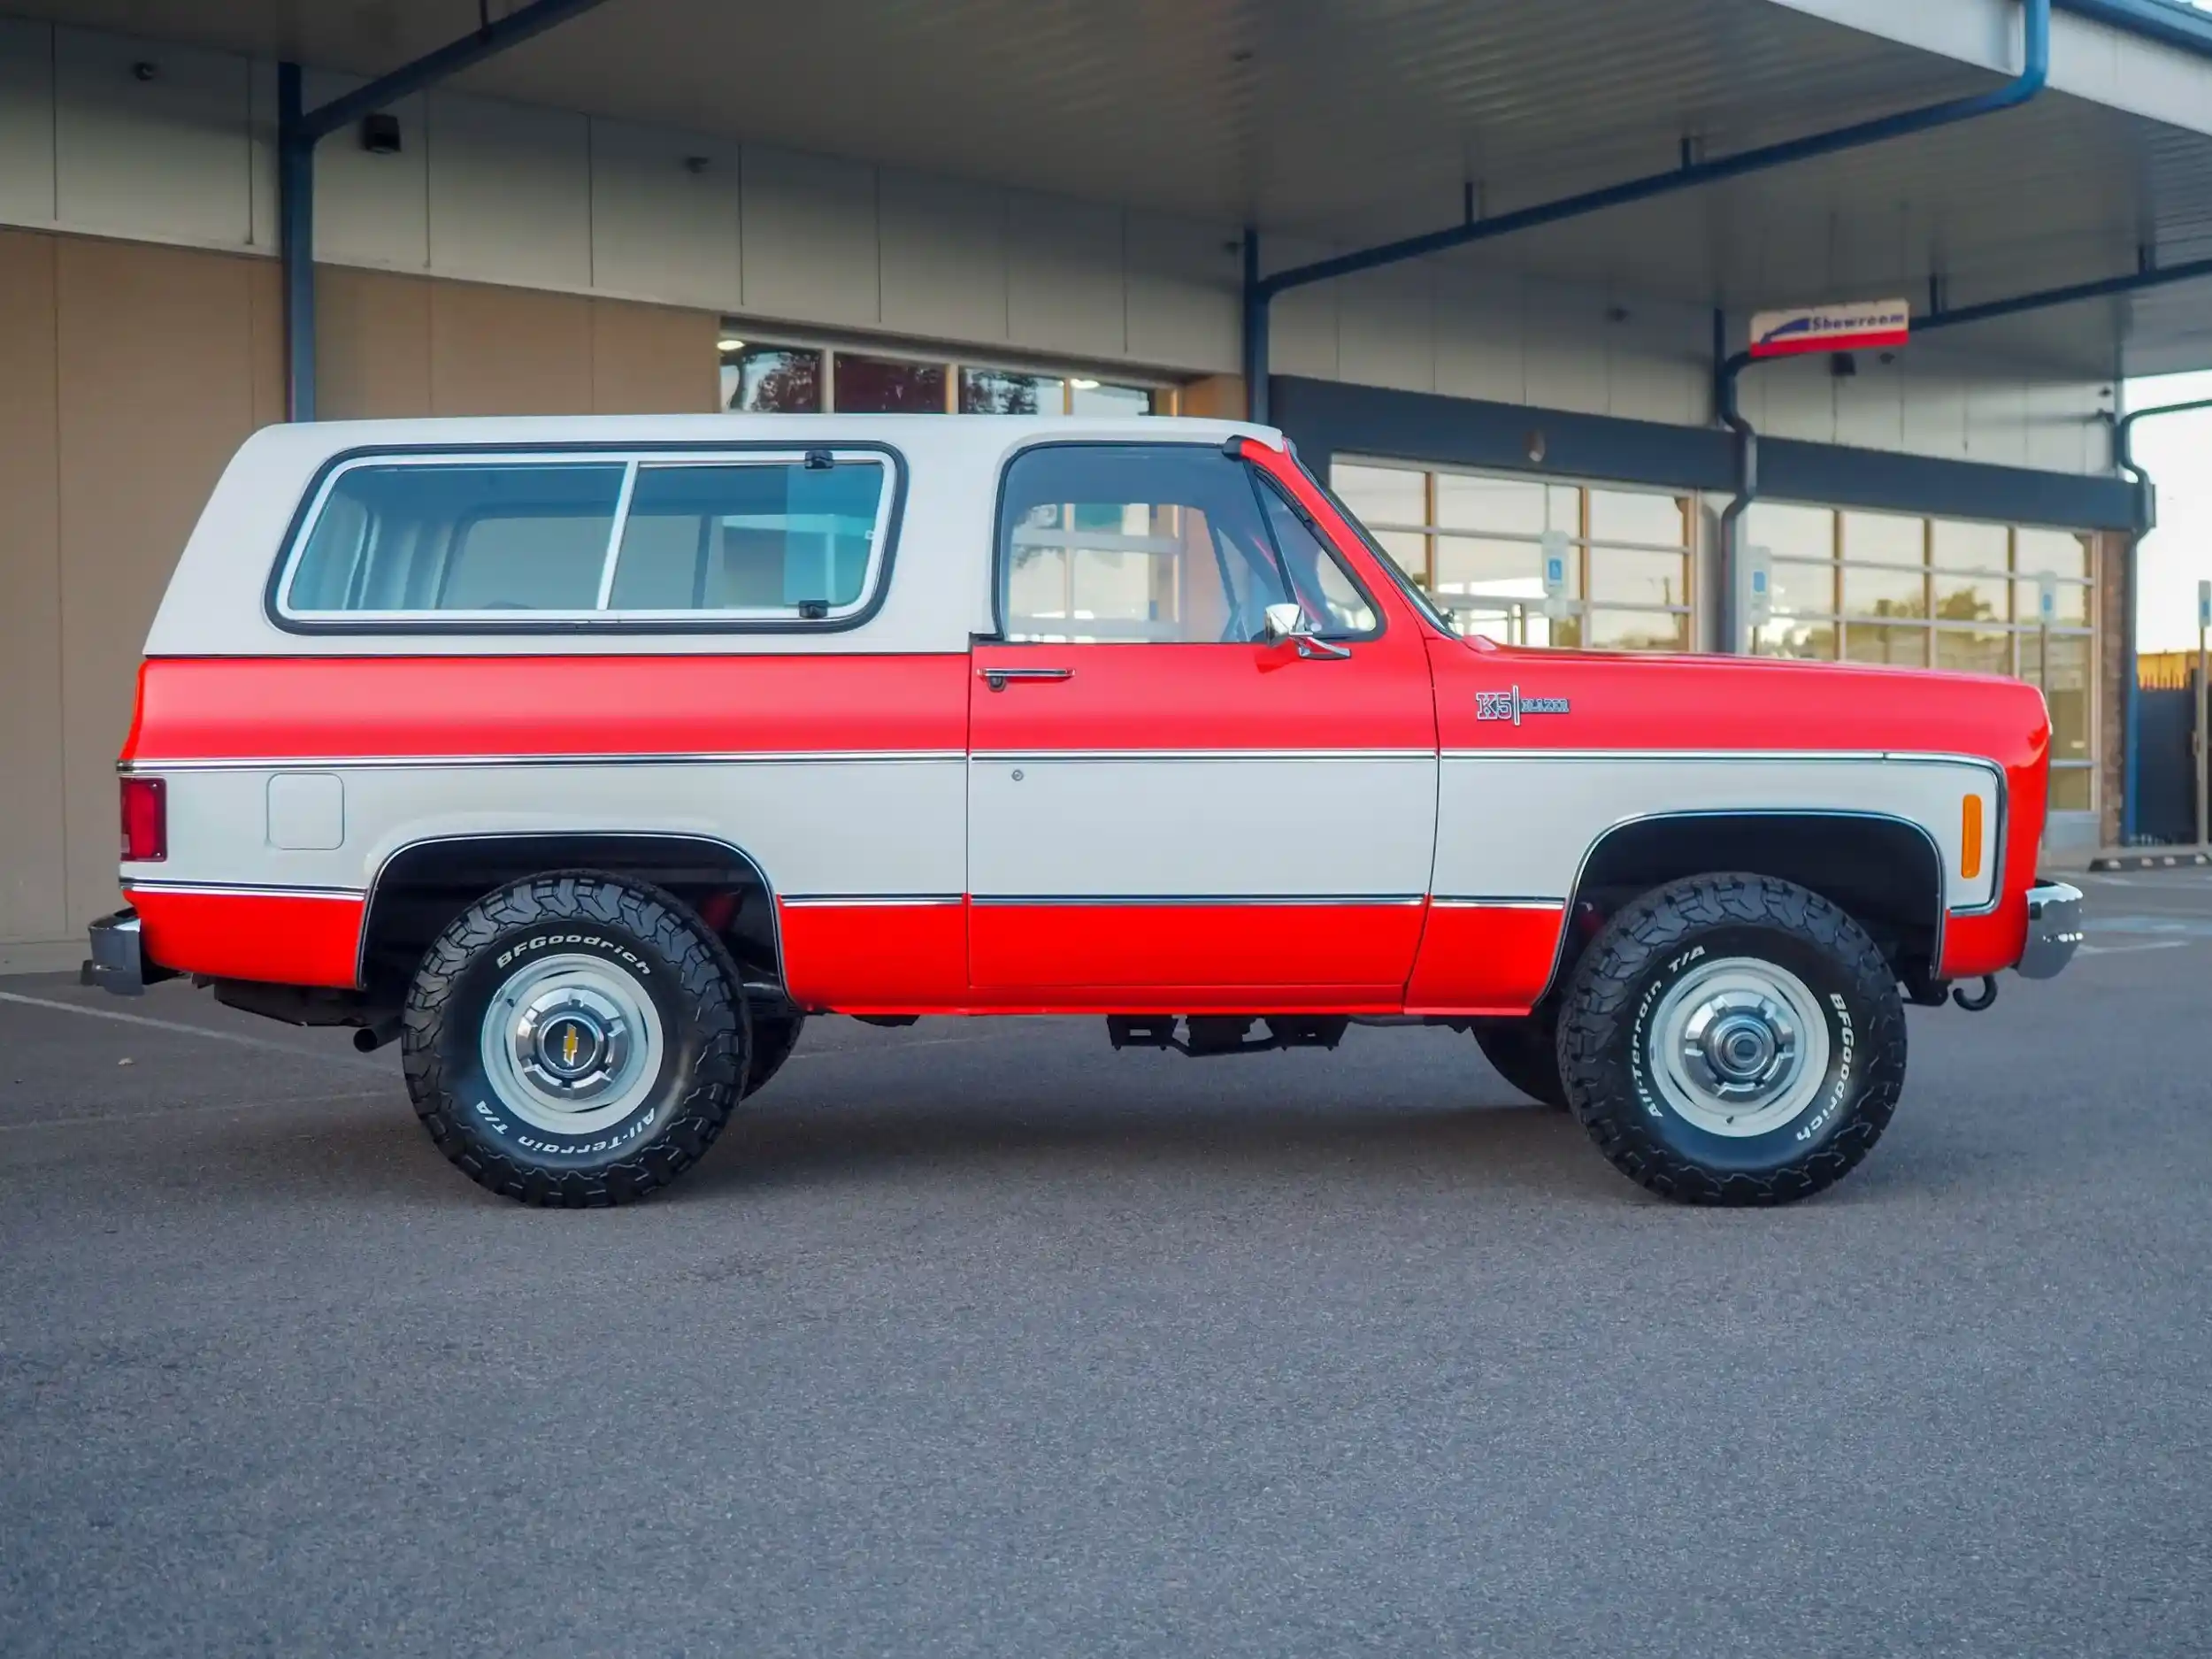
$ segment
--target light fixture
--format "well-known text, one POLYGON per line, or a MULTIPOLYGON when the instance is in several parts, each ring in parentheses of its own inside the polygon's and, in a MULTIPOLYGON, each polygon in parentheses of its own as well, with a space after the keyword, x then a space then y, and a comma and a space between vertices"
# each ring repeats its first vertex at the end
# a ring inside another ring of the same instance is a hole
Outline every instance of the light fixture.
POLYGON ((1101 382, 1095 380, 1077 377, 1071 380, 1070 384, 1074 390, 1084 391, 1097 389, 1101 382))
POLYGON ((729 352, 739 350, 744 347, 745 342, 740 339, 724 338, 718 341, 718 348, 721 351, 729 352))

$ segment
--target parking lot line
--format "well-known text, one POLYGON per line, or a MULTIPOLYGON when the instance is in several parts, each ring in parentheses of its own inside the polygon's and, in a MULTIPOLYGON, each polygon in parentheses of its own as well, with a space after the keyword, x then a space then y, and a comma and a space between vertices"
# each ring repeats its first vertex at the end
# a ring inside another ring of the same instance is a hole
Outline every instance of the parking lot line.
POLYGON ((385 1069, 380 1064, 350 1054, 326 1054, 247 1035, 208 1028, 188 1023, 82 1005, 64 1001, 0 991, 0 1002, 73 1013, 89 1018, 222 1041, 311 1060, 322 1061, 355 1067, 373 1066, 380 1072, 385 1069))

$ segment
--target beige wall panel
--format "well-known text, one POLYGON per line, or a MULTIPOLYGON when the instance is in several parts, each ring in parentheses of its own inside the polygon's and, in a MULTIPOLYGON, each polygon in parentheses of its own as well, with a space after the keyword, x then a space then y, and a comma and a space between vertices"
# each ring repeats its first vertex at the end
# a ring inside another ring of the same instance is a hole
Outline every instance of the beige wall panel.
POLYGON ((1949 459, 1964 459, 1967 454, 1966 394, 1962 383, 1937 358, 1924 355, 1924 348, 1915 347, 1900 355, 1900 365, 1904 374, 1902 426, 1905 447, 1911 452, 1949 459))
MULTIPOLYGON (((1271 304, 1269 365, 1271 375, 1298 375, 1331 380, 1339 379, 1339 282, 1323 282, 1293 288, 1277 296, 1271 304)), ((1276 237, 1264 239, 1262 245, 1263 271, 1272 271, 1302 265, 1340 251, 1324 244, 1276 237)))
POLYGON ((249 385, 253 427, 280 423, 287 419, 283 288, 281 268, 273 260, 255 260, 246 267, 249 319, 249 385))
POLYGON ((1832 377, 1836 442, 1864 449, 1896 449, 1902 447, 1905 383, 1901 358, 1893 354, 1892 363, 1884 365, 1878 353, 1855 353, 1857 373, 1843 378, 1832 377))
POLYGON ((268 346, 254 336, 274 326, 269 270, 257 260, 151 246, 62 237, 57 247, 59 522, 62 586, 60 629, 69 926, 73 929, 116 903, 114 757, 127 732, 143 636, 176 558, 219 473, 267 403, 268 346))
POLYGON ((1424 392, 1434 391, 1436 370, 1435 323, 1432 268, 1417 260, 1347 277, 1339 280, 1339 360, 1341 377, 1352 382, 1424 392))
MULTIPOLYGON (((400 124, 401 149, 397 154, 374 155, 362 149, 357 125, 334 134, 315 148, 315 256, 319 261, 411 271, 424 271, 429 265, 428 173, 429 148, 426 98, 417 93, 388 106, 400 124)), ((310 71, 303 77, 303 96, 310 107, 319 106, 363 85, 359 78, 310 71)))
POLYGON ((1617 307, 1628 314, 1617 323, 1609 319, 1606 334, 1609 375, 1609 412, 1617 417, 1687 425, 1701 425, 1708 417, 1711 398, 1710 318, 1701 311, 1624 295, 1617 296, 1617 307))
POLYGON ((1456 263, 1440 262, 1436 285, 1437 391, 1446 395, 1515 403, 1527 402, 1527 349, 1521 280, 1516 275, 1473 272, 1456 263))
POLYGON ((321 265, 317 271, 318 412, 326 419, 419 416, 432 412, 431 319, 433 281, 417 277, 321 265))
POLYGON ((1232 227, 1131 212, 1125 221, 1127 350, 1138 361, 1189 370, 1233 371, 1240 364, 1240 257, 1239 233, 1232 227))
POLYGON ((718 315, 710 313, 596 299, 590 306, 592 413, 710 412, 718 403, 718 315))
POLYGON ((54 142, 53 31, 48 24, 0 18, 0 220, 19 224, 48 223, 56 218, 54 142))
POLYGON ((1607 413, 1611 400, 1604 327, 1605 297, 1594 291, 1531 280, 1525 290, 1523 314, 1527 333, 1527 396, 1532 404, 1589 413, 1607 413))
POLYGON ((584 413, 592 410, 591 300, 580 296, 457 282, 432 283, 429 352, 432 412, 438 415, 584 413))
POLYGON ((529 108, 434 92, 429 94, 427 119, 429 251, 432 270, 457 278, 585 291, 592 281, 591 197, 588 117, 562 111, 529 108))
POLYGON ((1015 342, 1041 350, 1118 357, 1127 351, 1122 216, 1117 209, 1017 192, 1008 196, 1008 335, 1015 342))
POLYGON ((988 343, 1008 338, 1008 282, 1005 248, 1007 207, 1003 193, 990 188, 886 168, 879 177, 881 300, 881 320, 885 327, 928 337, 988 343))
POLYGON ((1180 413, 1189 417, 1240 420, 1248 418, 1248 405, 1244 378, 1240 375, 1213 375, 1186 384, 1181 389, 1180 413))
POLYGON ((879 249, 875 169, 864 165, 748 144, 742 154, 742 224, 743 309, 758 315, 798 320, 872 326, 879 321, 879 249))
POLYGON ((595 119, 590 130, 592 285, 600 291, 722 309, 735 309, 741 298, 739 147, 734 143, 648 127, 595 119))
POLYGON ((55 49, 57 194, 60 219, 87 229, 244 248, 252 241, 248 68, 246 58, 165 43, 58 27, 55 49), (154 79, 140 81, 132 70, 141 61, 157 65, 154 79))
POLYGON ((65 870, 60 648, 60 577, 58 516, 54 237, 35 233, 0 231, 0 495, 6 517, 0 543, 0 775, 7 779, 7 808, 0 813, 0 943, 64 938, 72 920, 63 895, 65 870))
POLYGON ((2026 387, 2017 382, 1992 380, 1969 385, 1967 411, 1969 456, 1973 460, 2010 465, 2028 465, 2026 420, 2028 411, 2026 387))

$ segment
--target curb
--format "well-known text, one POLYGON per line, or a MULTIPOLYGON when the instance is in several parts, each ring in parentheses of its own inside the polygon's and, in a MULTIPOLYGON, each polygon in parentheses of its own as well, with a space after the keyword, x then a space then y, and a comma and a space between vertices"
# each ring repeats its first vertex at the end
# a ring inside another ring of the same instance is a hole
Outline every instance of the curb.
POLYGON ((2212 854, 2194 849, 2145 850, 2100 854, 2090 860, 2086 867, 2091 872, 2140 871, 2172 867, 2206 866, 2212 864, 2212 854))

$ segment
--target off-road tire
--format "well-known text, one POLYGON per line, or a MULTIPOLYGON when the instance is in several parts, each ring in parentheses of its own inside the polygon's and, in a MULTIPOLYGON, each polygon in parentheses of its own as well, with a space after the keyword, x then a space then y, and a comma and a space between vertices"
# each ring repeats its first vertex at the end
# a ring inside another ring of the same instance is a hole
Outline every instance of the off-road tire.
POLYGON ((750 1056, 750 1032, 740 976, 726 949, 680 901, 649 885, 583 870, 529 877, 485 896, 456 918, 427 950, 410 988, 402 1030, 403 1067, 417 1113, 442 1152, 480 1186, 528 1204, 574 1208, 613 1205, 640 1199, 673 1179, 704 1155, 737 1103, 750 1056), (565 952, 608 956, 649 992, 664 1036, 657 1078, 635 1111, 606 1132, 572 1141, 529 1127, 488 1086, 480 1046, 483 1016, 499 988, 550 943, 565 952))
POLYGON ((1472 1033, 1486 1059, 1509 1086, 1539 1102, 1559 1110, 1567 1107, 1567 1099, 1559 1069, 1555 1017, 1541 1010, 1524 1018, 1480 1018, 1472 1022, 1472 1033))
POLYGON ((749 1097, 766 1085, 791 1055, 806 1022, 803 1013, 776 1017, 755 1017, 751 1023, 751 1046, 744 1092, 749 1097))
POLYGON ((1871 1150, 1893 1113, 1905 1071, 1907 1032, 1895 974, 1863 929, 1832 902, 1793 883, 1756 875, 1721 873, 1681 879, 1636 899, 1611 918, 1577 965, 1562 1003, 1558 1044, 1562 1075, 1571 1108, 1601 1152, 1623 1173, 1656 1194, 1694 1204, 1771 1206, 1810 1196, 1847 1174, 1871 1150), (1704 958, 1753 956, 1786 967, 1812 992, 1830 1020, 1826 1076, 1810 1104, 1788 1123, 1756 1138, 1733 1139, 1706 1133, 1672 1109, 1654 1079, 1644 1026, 1670 985, 1704 958))

